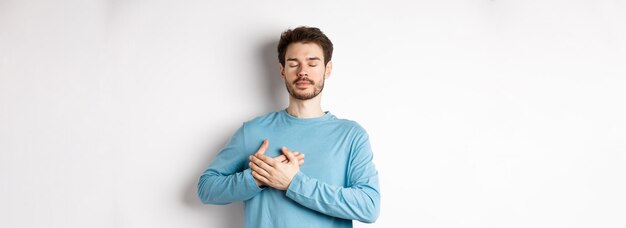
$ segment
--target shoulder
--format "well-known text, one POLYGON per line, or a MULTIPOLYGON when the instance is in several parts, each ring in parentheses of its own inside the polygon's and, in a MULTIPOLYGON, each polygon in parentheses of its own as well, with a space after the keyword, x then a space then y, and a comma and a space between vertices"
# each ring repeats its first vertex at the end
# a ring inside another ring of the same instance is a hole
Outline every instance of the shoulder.
POLYGON ((356 121, 355 120, 340 118, 335 118, 334 122, 338 125, 343 129, 348 131, 356 136, 358 136, 362 135, 367 136, 367 132, 363 126, 356 121))
POLYGON ((247 136, 251 137, 255 136, 263 135, 267 134, 267 131, 276 127, 276 126, 280 126, 280 112, 270 112, 265 114, 257 116, 244 122, 242 127, 246 133, 247 136))
POLYGON ((362 154, 367 154, 372 152, 369 145, 369 136, 365 128, 355 120, 345 119, 341 119, 337 118, 336 121, 345 134, 345 140, 347 140, 349 146, 350 156, 356 156, 362 154))

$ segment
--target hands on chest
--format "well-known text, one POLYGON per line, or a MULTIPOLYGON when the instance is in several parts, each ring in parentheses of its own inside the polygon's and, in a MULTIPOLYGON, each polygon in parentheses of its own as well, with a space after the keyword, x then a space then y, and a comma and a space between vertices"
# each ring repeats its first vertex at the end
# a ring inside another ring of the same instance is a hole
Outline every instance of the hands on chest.
POLYGON ((266 138, 263 143, 259 148, 255 154, 249 156, 250 163, 249 164, 252 170, 252 174, 258 186, 268 186, 280 190, 286 190, 294 177, 299 170, 299 166, 304 163, 304 155, 296 151, 292 151, 283 146, 281 150, 282 154, 273 158, 264 154, 269 145, 269 141, 266 138))

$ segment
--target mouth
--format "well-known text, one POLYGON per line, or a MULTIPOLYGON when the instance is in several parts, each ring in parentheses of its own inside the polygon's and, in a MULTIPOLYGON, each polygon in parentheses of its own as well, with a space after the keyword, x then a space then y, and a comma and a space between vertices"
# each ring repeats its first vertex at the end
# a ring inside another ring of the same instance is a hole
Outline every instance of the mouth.
POLYGON ((298 87, 309 87, 307 86, 314 84, 310 81, 305 79, 297 81, 294 84, 298 87))

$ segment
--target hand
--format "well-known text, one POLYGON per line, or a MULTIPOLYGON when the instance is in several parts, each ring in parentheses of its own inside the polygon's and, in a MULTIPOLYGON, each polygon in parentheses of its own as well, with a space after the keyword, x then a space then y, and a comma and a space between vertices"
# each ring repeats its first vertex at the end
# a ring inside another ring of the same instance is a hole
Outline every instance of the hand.
POLYGON ((279 190, 286 190, 294 177, 299 170, 299 162, 295 155, 295 152, 289 151, 286 147, 282 147, 282 153, 288 159, 285 163, 276 161, 275 159, 267 156, 262 153, 255 154, 250 156, 250 166, 252 170, 252 174, 256 181, 269 186, 279 190))
MULTIPOLYGON (((264 154, 267 149, 269 145, 269 140, 265 139, 262 144, 254 155, 264 154)), ((304 163, 304 159, 305 155, 298 152, 293 152, 298 161, 298 164, 301 165, 304 163)), ((282 163, 288 163, 289 161, 285 155, 284 154, 273 158, 276 161, 282 163)), ((256 178, 254 178, 257 185, 257 186, 261 187, 265 185, 256 178)))
MULTIPOLYGON (((293 153, 298 161, 298 164, 301 165, 304 163, 304 159, 305 155, 298 152, 293 152, 293 153)), ((282 163, 288 163, 289 161, 287 157, 283 154, 273 158, 275 160, 282 163)))
MULTIPOLYGON (((262 144, 259 148, 255 154, 256 155, 260 154, 264 154, 267 149, 269 145, 269 141, 266 139, 265 139, 262 144)), ((300 153, 296 151, 297 152, 293 152, 294 154, 298 160, 298 164, 301 165, 304 163, 304 159, 305 155, 300 153)), ((279 162, 285 163, 289 162, 288 161, 287 157, 283 154, 273 158, 279 162)))

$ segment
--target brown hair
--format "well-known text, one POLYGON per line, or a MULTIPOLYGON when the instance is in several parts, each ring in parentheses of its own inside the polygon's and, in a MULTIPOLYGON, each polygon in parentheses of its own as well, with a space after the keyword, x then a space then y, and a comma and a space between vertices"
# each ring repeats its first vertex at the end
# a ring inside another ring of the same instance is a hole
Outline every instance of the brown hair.
POLYGON ((318 28, 312 27, 301 26, 294 29, 289 29, 283 32, 280 38, 277 49, 279 62, 283 67, 285 64, 285 55, 289 44, 301 42, 302 43, 314 43, 318 45, 322 48, 324 55, 324 66, 331 60, 332 56, 333 49, 333 45, 329 38, 318 28))

